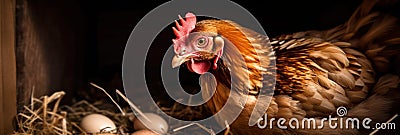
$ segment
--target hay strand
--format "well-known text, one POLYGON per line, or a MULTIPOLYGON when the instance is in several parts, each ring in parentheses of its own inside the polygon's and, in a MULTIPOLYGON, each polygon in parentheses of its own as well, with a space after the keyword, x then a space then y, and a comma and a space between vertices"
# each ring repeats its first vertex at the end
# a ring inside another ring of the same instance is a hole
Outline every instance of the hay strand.
POLYGON ((125 116, 125 113, 121 108, 112 97, 108 94, 106 90, 99 86, 93 83, 90 83, 91 85, 103 91, 111 100, 117 107, 119 109, 123 116, 124 114, 125 116))

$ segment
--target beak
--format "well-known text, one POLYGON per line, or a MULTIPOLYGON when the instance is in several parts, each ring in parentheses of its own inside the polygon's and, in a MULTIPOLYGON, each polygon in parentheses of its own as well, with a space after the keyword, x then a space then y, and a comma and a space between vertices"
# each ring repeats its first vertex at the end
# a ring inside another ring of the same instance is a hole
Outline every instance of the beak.
POLYGON ((175 68, 181 65, 192 58, 199 55, 196 54, 194 53, 191 53, 181 56, 177 54, 173 57, 172 62, 172 68, 175 68))
POLYGON ((189 60, 188 57, 175 55, 172 60, 172 68, 175 68, 183 64, 184 63, 189 60))

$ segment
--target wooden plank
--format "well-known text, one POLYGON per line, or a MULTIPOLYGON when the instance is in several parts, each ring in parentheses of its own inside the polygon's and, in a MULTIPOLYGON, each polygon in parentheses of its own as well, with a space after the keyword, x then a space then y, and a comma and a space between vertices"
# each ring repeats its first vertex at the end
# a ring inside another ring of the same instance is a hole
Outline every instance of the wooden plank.
POLYGON ((63 90, 67 93, 62 102, 68 102, 68 99, 72 99, 77 92, 88 86, 83 75, 86 75, 83 71, 85 62, 86 61, 84 52, 86 48, 86 25, 84 13, 81 9, 78 1, 70 0, 54 0, 50 1, 36 0, 17 0, 17 9, 16 22, 17 20, 16 41, 17 77, 17 98, 18 112, 23 111, 23 106, 29 105, 31 95, 38 98, 45 95, 50 95, 57 91, 63 90), (34 88, 34 93, 31 92, 34 88))
POLYGON ((15 48, 15 0, 5 0, 0 2, 0 62, 0 107, 0 128, 1 134, 11 134, 14 128, 13 125, 13 121, 17 111, 16 106, 17 106, 16 101, 16 71, 15 48))

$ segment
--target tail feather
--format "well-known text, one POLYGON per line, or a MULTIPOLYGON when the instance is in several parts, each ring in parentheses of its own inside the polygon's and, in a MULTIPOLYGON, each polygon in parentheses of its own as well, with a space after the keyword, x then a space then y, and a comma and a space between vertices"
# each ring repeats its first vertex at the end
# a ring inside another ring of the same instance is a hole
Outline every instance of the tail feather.
MULTIPOLYGON (((346 32, 349 33, 355 30, 359 30, 357 29, 360 28, 360 25, 353 25, 356 24, 368 24, 372 17, 376 16, 376 13, 372 13, 371 15, 372 8, 376 6, 379 1, 380 0, 364 0, 361 4, 352 15, 345 25, 346 25, 346 32), (358 26, 356 27, 353 26, 358 26)), ((385 5, 390 1, 380 2, 382 3, 387 3, 383 5, 385 5)))
POLYGON ((324 35, 325 39, 333 41, 335 40, 346 41, 351 43, 352 47, 364 53, 372 62, 377 72, 383 75, 390 72, 395 73, 400 73, 400 69, 395 64, 400 62, 399 54, 400 52, 400 23, 399 19, 392 15, 386 12, 379 10, 385 7, 389 7, 398 0, 364 0, 362 4, 356 10, 346 23, 335 28, 330 30, 326 31, 324 35))

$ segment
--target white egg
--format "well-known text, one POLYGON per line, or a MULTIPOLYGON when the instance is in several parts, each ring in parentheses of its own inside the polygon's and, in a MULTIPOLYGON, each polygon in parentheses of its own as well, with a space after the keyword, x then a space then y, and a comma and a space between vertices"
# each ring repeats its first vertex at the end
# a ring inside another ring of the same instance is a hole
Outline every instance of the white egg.
POLYGON ((168 125, 166 121, 160 116, 156 114, 152 113, 144 113, 144 115, 152 122, 147 121, 144 117, 140 116, 137 117, 134 121, 134 129, 137 130, 149 129, 158 133, 162 134, 166 134, 168 131, 168 125))
POLYGON ((159 135, 159 134, 149 130, 145 129, 144 130, 140 130, 133 133, 130 135, 159 135))
POLYGON ((105 116, 101 114, 92 114, 85 116, 81 121, 80 126, 85 132, 90 133, 108 132, 115 133, 116 131, 116 126, 112 120, 105 116))

